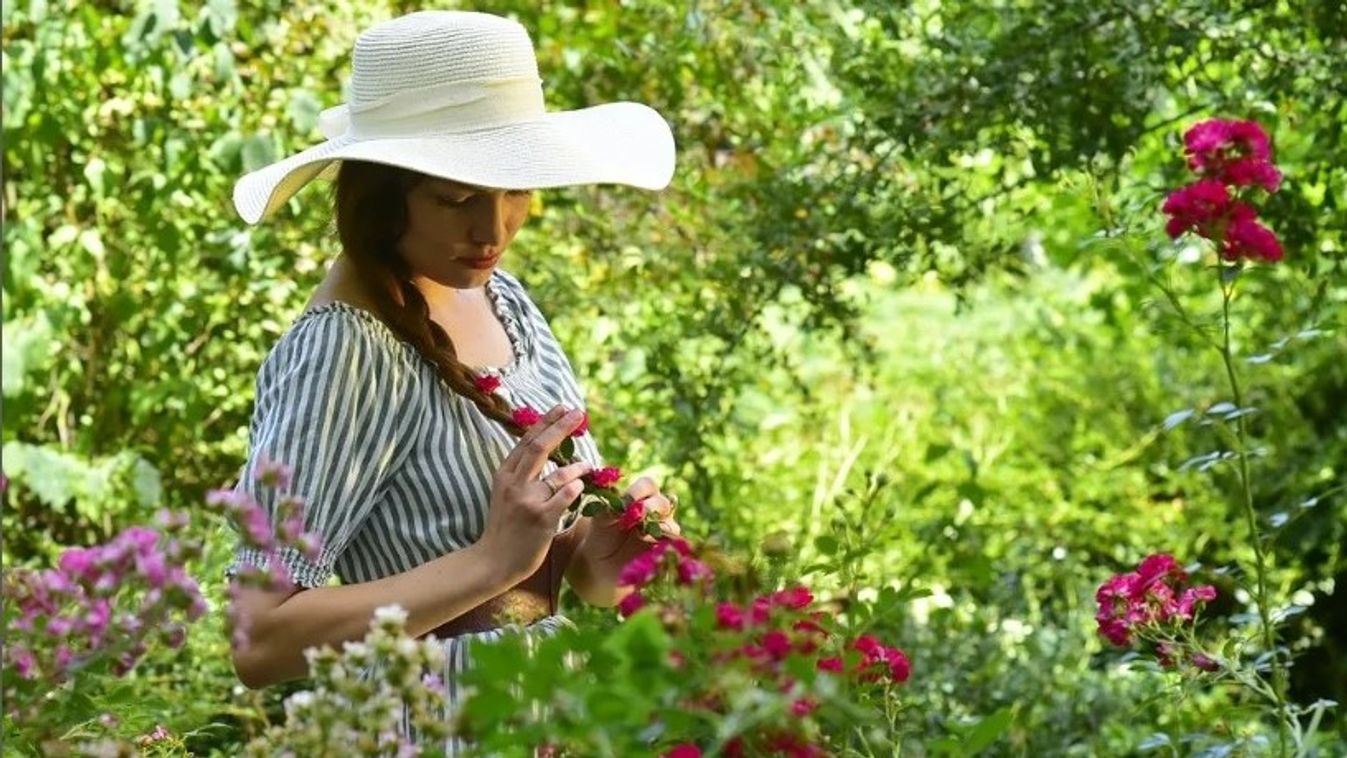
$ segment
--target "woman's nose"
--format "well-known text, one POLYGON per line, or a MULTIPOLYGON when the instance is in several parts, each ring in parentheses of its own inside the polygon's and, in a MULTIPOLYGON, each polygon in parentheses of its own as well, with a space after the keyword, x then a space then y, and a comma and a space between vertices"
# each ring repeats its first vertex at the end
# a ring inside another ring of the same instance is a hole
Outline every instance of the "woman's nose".
POLYGON ((505 193, 488 193, 483 195, 480 202, 476 204, 472 224, 472 233, 473 241, 484 244, 500 244, 506 236, 505 221, 505 193))

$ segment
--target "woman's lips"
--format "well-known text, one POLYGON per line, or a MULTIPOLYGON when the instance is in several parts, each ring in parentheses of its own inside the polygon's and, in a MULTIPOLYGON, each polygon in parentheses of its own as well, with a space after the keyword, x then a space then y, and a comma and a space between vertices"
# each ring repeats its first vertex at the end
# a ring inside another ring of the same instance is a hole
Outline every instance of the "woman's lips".
POLYGON ((480 258, 466 258, 460 259, 463 264, 474 269, 486 269, 491 267, 499 260, 501 253, 499 252, 491 256, 480 258))

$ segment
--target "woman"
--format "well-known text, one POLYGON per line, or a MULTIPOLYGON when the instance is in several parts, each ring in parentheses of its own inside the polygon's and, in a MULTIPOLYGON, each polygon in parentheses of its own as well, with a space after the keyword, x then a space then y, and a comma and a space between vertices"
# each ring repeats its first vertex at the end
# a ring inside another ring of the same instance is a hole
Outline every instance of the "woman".
MULTIPOLYGON (((409 634, 446 639, 448 665, 443 675, 451 700, 458 696, 454 676, 468 665, 468 641, 500 636, 503 610, 535 633, 549 633, 566 620, 556 612, 556 591, 563 574, 585 601, 609 607, 620 599, 616 579, 623 562, 642 550, 641 539, 617 529, 611 517, 562 519, 583 486, 579 478, 603 462, 591 436, 581 432, 583 393, 546 320, 516 278, 498 268, 528 212, 532 189, 606 181, 659 190, 673 174, 673 139, 659 114, 637 103, 614 103, 572 112, 545 112, 531 41, 520 25, 502 18, 477 13, 423 12, 375 25, 356 41, 350 103, 325 112, 320 123, 329 141, 241 178, 235 190, 235 206, 249 224, 263 220, 320 173, 335 178, 336 226, 343 250, 305 310, 271 351, 259 373, 249 463, 239 485, 275 513, 277 493, 255 487, 252 473, 263 460, 282 461, 295 469, 290 491, 306 500, 305 523, 324 543, 316 562, 292 550, 280 556, 298 590, 245 590, 237 602, 249 621, 250 644, 235 651, 235 667, 242 682, 256 688, 306 675, 305 648, 363 638, 375 608, 396 603, 406 610, 409 634), (576 435, 577 462, 560 468, 547 458, 565 438, 576 435), (550 411, 527 430, 512 420, 511 409, 524 405, 550 411), (485 374, 499 378, 500 388, 487 393, 477 383, 485 374), (335 573, 342 585, 325 586, 335 573)), ((678 533, 670 502, 644 477, 626 491, 662 517, 664 530, 678 533)), ((244 564, 265 565, 265 556, 241 547, 229 574, 244 564)))

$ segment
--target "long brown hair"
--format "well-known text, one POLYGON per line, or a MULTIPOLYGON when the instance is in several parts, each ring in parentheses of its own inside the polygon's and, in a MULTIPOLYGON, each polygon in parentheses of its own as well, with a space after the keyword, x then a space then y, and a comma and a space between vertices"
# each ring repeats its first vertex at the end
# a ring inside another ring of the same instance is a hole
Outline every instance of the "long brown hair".
POLYGON ((396 334, 434 366, 446 385, 454 392, 472 401, 487 417, 497 421, 518 437, 525 429, 513 420, 511 407, 499 394, 482 392, 475 384, 475 372, 459 361, 452 340, 442 327, 431 319, 428 304, 411 279, 412 272, 398 253, 397 242, 406 231, 408 220, 406 196, 426 176, 403 168, 368 162, 347 160, 341 163, 335 185, 335 216, 338 236, 345 253, 355 265, 364 286, 377 308, 377 315, 396 334))

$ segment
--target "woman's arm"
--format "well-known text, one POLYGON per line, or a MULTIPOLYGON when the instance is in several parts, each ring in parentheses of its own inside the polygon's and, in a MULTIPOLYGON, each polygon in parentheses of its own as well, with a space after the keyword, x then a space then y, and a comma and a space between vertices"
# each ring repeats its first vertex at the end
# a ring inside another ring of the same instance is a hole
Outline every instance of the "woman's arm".
POLYGON ((407 613, 407 634, 417 638, 513 587, 526 577, 514 575, 496 556, 500 554, 479 542, 400 573, 369 582, 338 586, 273 592, 243 587, 236 603, 248 626, 249 644, 233 652, 233 665, 241 682, 252 689, 307 676, 309 667, 302 651, 308 647, 330 645, 338 648, 343 641, 363 639, 376 609, 389 604, 399 604, 407 613))

